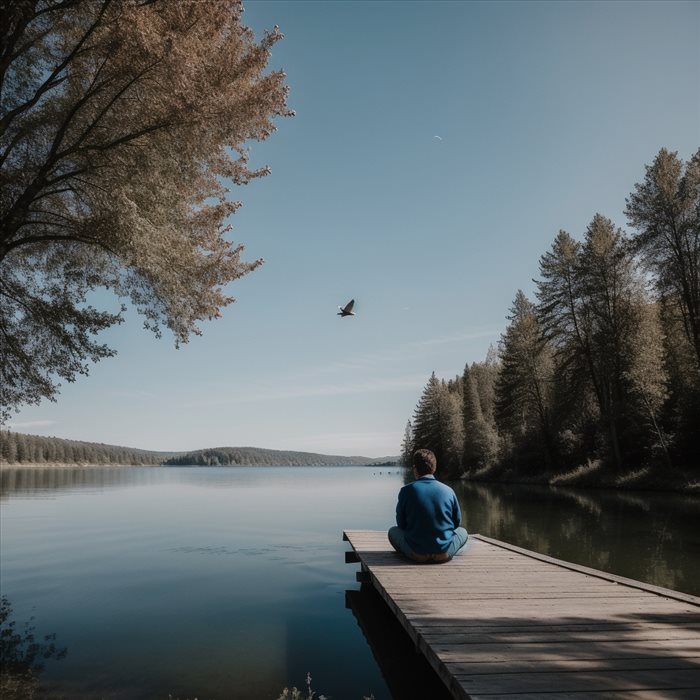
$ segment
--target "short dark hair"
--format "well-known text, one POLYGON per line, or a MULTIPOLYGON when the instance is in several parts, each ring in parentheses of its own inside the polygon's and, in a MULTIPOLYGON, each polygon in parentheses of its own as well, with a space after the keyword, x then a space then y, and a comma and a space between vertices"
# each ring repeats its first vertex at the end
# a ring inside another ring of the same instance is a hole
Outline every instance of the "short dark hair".
POLYGON ((419 449, 414 452, 412 462, 413 467, 419 475, 423 476, 424 475, 433 474, 436 470, 437 464, 435 455, 431 450, 425 449, 419 449))

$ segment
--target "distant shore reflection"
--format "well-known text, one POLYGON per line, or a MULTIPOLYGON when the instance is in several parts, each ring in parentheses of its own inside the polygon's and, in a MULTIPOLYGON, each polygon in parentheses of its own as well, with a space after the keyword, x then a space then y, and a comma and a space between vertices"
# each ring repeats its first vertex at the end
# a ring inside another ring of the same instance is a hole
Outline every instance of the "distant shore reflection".
POLYGON ((0 498, 5 498, 17 494, 68 488, 105 488, 136 483, 141 484, 156 480, 152 472, 163 468, 156 467, 104 466, 97 467, 83 466, 74 466, 40 467, 3 467, 0 471, 0 498))

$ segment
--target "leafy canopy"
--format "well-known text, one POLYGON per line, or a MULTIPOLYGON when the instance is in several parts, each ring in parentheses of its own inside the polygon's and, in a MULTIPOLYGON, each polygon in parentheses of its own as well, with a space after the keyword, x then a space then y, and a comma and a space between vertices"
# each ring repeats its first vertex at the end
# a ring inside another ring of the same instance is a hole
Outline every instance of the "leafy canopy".
POLYGON ((198 321, 219 317, 220 309, 233 301, 223 286, 255 269, 262 261, 242 262, 242 246, 228 241, 226 220, 240 205, 228 198, 227 183, 244 184, 269 170, 249 168, 245 141, 266 139, 274 129, 273 118, 292 114, 286 107, 287 89, 282 71, 265 72, 272 46, 283 36, 276 27, 258 41, 242 23, 242 4, 232 0, 213 2, 154 0, 16 0, 1 3, 4 19, 0 35, 0 421, 21 404, 55 398, 60 378, 72 382, 90 364, 114 353, 94 335, 121 320, 124 310, 100 311, 89 304, 93 290, 104 288, 131 302, 145 318, 145 326, 159 335, 163 326, 172 331, 177 344, 200 332, 198 321))

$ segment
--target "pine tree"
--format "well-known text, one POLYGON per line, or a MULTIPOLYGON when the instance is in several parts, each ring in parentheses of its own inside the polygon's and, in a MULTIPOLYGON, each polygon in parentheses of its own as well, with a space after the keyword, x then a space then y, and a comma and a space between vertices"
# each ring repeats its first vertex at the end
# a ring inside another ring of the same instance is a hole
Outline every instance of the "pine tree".
POLYGON ((461 379, 446 381, 437 379, 434 371, 424 389, 415 411, 412 426, 412 449, 430 449, 435 454, 440 475, 446 478, 452 478, 460 475, 464 436, 461 409, 461 379))
POLYGON ((499 444, 498 434, 492 416, 484 415, 484 403, 488 406, 488 399, 492 389, 492 382, 486 381, 492 370, 487 370, 481 365, 473 363, 471 367, 466 364, 463 377, 463 408, 462 412, 464 431, 462 466, 472 472, 491 467, 495 462, 498 454, 499 444), (486 402, 482 398, 481 393, 486 393, 486 402), (480 383, 481 378, 482 392, 480 392, 480 383))
POLYGON ((409 468, 412 466, 412 457, 414 450, 413 431, 411 421, 408 420, 405 428, 404 435, 401 447, 400 462, 404 467, 409 468))
POLYGON ((496 415, 499 431, 508 431, 517 440, 537 432, 542 449, 541 453, 546 465, 551 468, 553 461, 553 444, 551 406, 551 388, 553 377, 553 362, 548 344, 541 331, 535 308, 522 291, 518 290, 508 317, 510 323, 501 339, 501 366, 496 385, 496 415))
POLYGON ((625 382, 626 371, 636 351, 632 339, 638 317, 640 287, 635 275, 634 262, 625 238, 609 219, 596 214, 587 229, 579 263, 579 276, 582 305, 590 322, 591 335, 589 352, 591 357, 592 377, 596 379, 599 404, 603 424, 608 436, 613 459, 616 466, 621 469, 623 462, 620 435, 621 422, 625 419, 625 410, 629 392, 625 382))
POLYGON ((27 455, 27 447, 26 443, 25 436, 21 434, 16 434, 16 461, 20 464, 28 462, 27 455))
POLYGON ((430 449, 435 453, 438 463, 442 455, 440 427, 439 397, 440 391, 440 382, 433 371, 425 387, 414 412, 413 425, 413 441, 414 449, 430 449))
POLYGON ((563 231, 556 237, 552 250, 543 256, 540 263, 541 278, 538 282, 538 316, 544 333, 553 346, 557 369, 573 393, 580 393, 580 387, 586 383, 595 398, 596 417, 601 435, 606 441, 611 462, 619 469, 623 463, 622 431, 628 434, 628 447, 633 446, 634 418, 629 409, 630 389, 628 371, 638 350, 634 341, 641 306, 640 299, 642 286, 627 239, 606 217, 596 214, 587 229, 583 245, 579 244, 563 231))
POLYGON ((597 396, 599 392, 592 367, 590 350, 591 340, 590 318, 585 314, 582 303, 578 270, 581 245, 565 230, 560 230, 550 250, 540 257, 540 279, 536 280, 538 302, 537 315, 543 333, 554 349, 558 371, 567 375, 567 383, 576 384, 582 375, 592 382, 597 396))
POLYGON ((663 148, 659 152, 651 166, 647 166, 644 180, 637 184, 627 200, 626 212, 629 222, 638 231, 633 238, 636 249, 640 251, 648 268, 655 276, 656 286, 661 299, 667 302, 667 308, 676 315, 695 354, 695 372, 700 371, 700 148, 685 165, 675 152, 670 152, 663 148))
POLYGON ((441 474, 446 478, 452 478, 460 476, 463 450, 464 446, 464 427, 462 413, 462 401, 461 392, 451 390, 447 384, 441 384, 438 396, 439 441, 440 449, 438 465, 441 474))
POLYGON ((9 430, 4 430, 0 429, 0 461, 9 464, 15 463, 16 459, 16 450, 14 436, 9 430))

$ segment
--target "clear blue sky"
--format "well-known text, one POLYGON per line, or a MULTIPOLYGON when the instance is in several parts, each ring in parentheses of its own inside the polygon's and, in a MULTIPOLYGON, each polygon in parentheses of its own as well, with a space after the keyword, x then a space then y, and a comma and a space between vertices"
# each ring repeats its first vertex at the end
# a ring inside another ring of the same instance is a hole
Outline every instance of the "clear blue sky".
POLYGON ((159 341, 143 330, 138 316, 104 336, 120 354, 93 367, 90 376, 63 387, 58 403, 25 408, 12 423, 18 431, 163 450, 242 445, 373 456, 397 454, 405 425, 432 370, 447 378, 463 371, 465 363, 481 360, 504 328, 507 311, 518 288, 531 293, 539 259, 561 227, 579 238, 597 211, 624 227, 624 200, 662 146, 688 159, 700 144, 700 2, 488 2, 248 2, 243 18, 258 34, 278 23, 286 37, 274 50, 273 65, 286 70, 295 118, 283 120, 267 143, 252 145, 254 165, 270 164, 273 174, 233 193, 245 205, 233 218, 233 239, 245 243, 247 258, 265 257, 266 265, 229 289, 238 300, 216 322, 205 324, 203 337, 176 351, 168 337, 159 341), (336 307, 355 297, 357 317, 339 319, 336 307))

